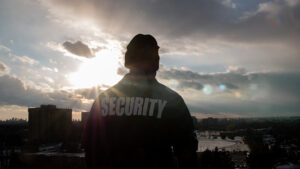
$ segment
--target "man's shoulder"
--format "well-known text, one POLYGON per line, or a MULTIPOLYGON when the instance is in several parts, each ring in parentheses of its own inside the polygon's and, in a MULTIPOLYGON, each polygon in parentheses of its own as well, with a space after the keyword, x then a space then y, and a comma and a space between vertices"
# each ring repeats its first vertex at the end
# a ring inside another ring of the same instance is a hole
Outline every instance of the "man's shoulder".
POLYGON ((117 85, 113 86, 104 90, 99 93, 98 98, 102 98, 109 97, 116 95, 120 95, 121 91, 117 88, 117 85))
POLYGON ((157 83, 157 87, 154 89, 158 95, 165 96, 163 97, 169 98, 169 100, 181 99, 182 98, 177 92, 163 84, 159 82, 157 83))
MULTIPOLYGON (((180 100, 182 99, 181 95, 177 93, 177 92, 163 84, 157 81, 152 87, 152 97, 155 98, 159 98, 169 100, 180 100)), ((98 98, 104 98, 116 96, 120 96, 124 95, 126 98, 126 94, 124 94, 122 83, 119 83, 103 91, 99 94, 98 98)), ((127 88, 126 88, 127 90, 129 89, 127 88)), ((129 92, 127 92, 124 93, 128 93, 129 92)))

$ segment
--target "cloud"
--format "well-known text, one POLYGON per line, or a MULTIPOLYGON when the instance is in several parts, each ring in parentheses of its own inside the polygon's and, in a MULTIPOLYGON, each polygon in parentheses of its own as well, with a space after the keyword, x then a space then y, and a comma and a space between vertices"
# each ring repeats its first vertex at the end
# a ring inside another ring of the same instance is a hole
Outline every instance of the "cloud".
POLYGON ((0 46, 0 50, 7 51, 5 52, 10 52, 11 50, 11 49, 5 46, 1 45, 0 46))
POLYGON ((12 59, 17 60, 25 64, 34 65, 34 64, 38 64, 40 62, 36 60, 27 56, 20 56, 14 55, 14 58, 12 59))
POLYGON ((78 41, 74 43, 72 43, 68 41, 67 41, 62 44, 65 49, 71 53, 76 55, 79 56, 85 57, 87 58, 91 58, 95 56, 91 53, 91 52, 90 48, 85 44, 80 41, 78 41))
POLYGON ((1 75, 9 73, 10 70, 9 69, 4 63, 0 62, 0 75, 1 75))
POLYGON ((172 68, 168 69, 163 66, 158 73, 158 79, 165 84, 179 92, 185 99, 191 112, 209 114, 219 114, 223 112, 237 114, 248 117, 263 116, 296 115, 300 115, 300 73, 266 72, 248 72, 243 68, 231 66, 225 72, 213 73, 200 73, 184 69, 172 68))
POLYGON ((241 2, 229 0, 210 0, 196 1, 192 0, 182 1, 178 0, 172 1, 155 1, 140 0, 124 1, 120 0, 112 1, 92 0, 87 2, 83 0, 51 0, 47 1, 41 1, 50 11, 54 18, 76 22, 77 27, 84 20, 91 22, 91 27, 97 27, 106 34, 111 35, 110 38, 128 42, 130 38, 139 33, 149 33, 156 37, 161 48, 161 53, 165 58, 164 63, 170 62, 174 64, 180 64, 187 67, 212 66, 227 67, 230 65, 240 65, 250 70, 294 71, 299 71, 298 66, 300 61, 299 56, 299 50, 296 44, 300 44, 300 15, 299 11, 300 7, 298 0, 270 0, 266 2, 257 1, 241 2))
POLYGON ((245 74, 246 73, 246 69, 244 68, 239 67, 235 66, 229 66, 229 68, 227 70, 228 73, 237 74, 245 74))
POLYGON ((124 75, 128 73, 130 71, 128 69, 123 66, 120 66, 117 70, 117 74, 120 75, 124 75))
MULTIPOLYGON (((234 0, 210 0, 196 1, 192 0, 158 1, 137 0, 127 1, 120 0, 112 1, 92 0, 88 1, 80 0, 43 0, 36 2, 29 3, 34 5, 24 8, 25 4, 18 7, 17 14, 25 10, 33 16, 38 16, 35 23, 28 22, 28 15, 19 15, 15 17, 15 13, 8 10, 4 13, 11 13, 10 18, 17 18, 16 27, 27 28, 20 31, 4 31, 5 32, 14 32, 16 37, 23 37, 23 43, 34 48, 32 55, 25 53, 25 55, 34 56, 37 48, 31 40, 39 43, 48 41, 59 42, 63 39, 82 39, 77 42, 65 41, 69 49, 58 43, 64 54, 84 56, 75 58, 84 59, 91 56, 99 50, 90 41, 98 38, 104 41, 113 39, 128 43, 130 37, 140 32, 153 34, 157 39, 162 49, 162 61, 169 66, 173 65, 189 67, 194 70, 171 68, 161 69, 158 75, 160 80, 179 91, 186 99, 193 112, 210 112, 214 113, 223 112, 248 113, 255 112, 299 112, 299 73, 291 73, 291 70, 299 72, 299 49, 297 45, 300 41, 299 31, 300 9, 299 0, 278 0, 241 2, 234 0), (113 37, 99 36, 96 29, 100 30, 113 37), (201 73, 195 71, 213 72, 220 71, 217 73, 201 73), (275 70, 279 72, 268 72, 263 70, 275 70), (41 3, 48 8, 39 8, 41 3), (35 24, 41 26, 37 32, 35 24), (86 27, 91 31, 81 31, 86 27), (49 31, 54 35, 49 38, 49 31), (239 65, 233 68, 229 65, 239 65), (211 69, 209 71, 201 66, 211 69), (69 27, 62 23, 68 23, 69 27), (37 9, 32 13, 32 9, 37 9)), ((41 74, 25 72, 26 66, 37 64, 30 58, 23 57, 18 60, 28 65, 21 64, 17 65, 23 67, 18 75, 36 74, 35 77, 28 76, 21 80, 17 78, 9 76, 5 78, 1 76, 1 104, 12 104, 16 102, 21 105, 46 103, 50 102, 70 106, 74 104, 76 108, 81 107, 82 99, 92 98, 96 96, 89 88, 76 91, 64 91, 56 90, 49 92, 28 86, 28 80, 38 83, 42 82, 48 84, 41 74), (10 89, 11 86, 20 92, 20 96, 10 89)), ((51 74, 51 78, 57 83, 61 83, 57 88, 64 88, 66 80, 62 76, 76 70, 81 62, 70 64, 71 58, 64 58, 59 55, 55 60, 60 73, 51 74)), ((47 60, 58 53, 49 53, 45 52, 40 62, 47 60)), ((51 65, 45 65, 43 73, 50 72, 51 65)), ((6 30, 11 30, 13 24, 3 24, 6 30)), ((0 46, 1 51, 10 52, 9 48, 0 46)), ((123 75, 127 70, 120 68, 118 73, 123 75)), ((30 52, 29 49, 15 52, 30 52)), ((15 72, 18 68, 10 67, 15 72)), ((14 47, 20 43, 14 42, 14 47)))
POLYGON ((285 2, 286 2, 288 6, 292 7, 298 5, 300 2, 299 0, 285 0, 285 2))
POLYGON ((84 110, 89 110, 91 103, 89 102, 87 103, 83 101, 88 99, 80 95, 75 94, 76 92, 64 90, 55 90, 51 92, 45 92, 39 89, 36 89, 32 87, 24 85, 24 82, 17 78, 7 75, 3 75, 5 76, 0 76, 0 105, 7 105, 30 106, 38 106, 41 104, 54 104, 60 107, 70 107, 77 111, 84 110))
POLYGON ((176 86, 175 86, 176 88, 184 90, 186 88, 192 88, 198 90, 199 90, 203 89, 203 85, 199 82, 191 80, 187 81, 180 81, 180 83, 176 86))
POLYGON ((236 4, 231 1, 233 0, 223 0, 222 3, 224 5, 227 7, 232 8, 236 8, 236 4))
POLYGON ((45 67, 47 66, 42 66, 42 68, 41 69, 45 71, 56 72, 58 72, 58 69, 54 67, 55 68, 45 67))
POLYGON ((193 80, 199 79, 197 80, 209 78, 209 76, 203 75, 199 74, 201 73, 194 72, 190 70, 179 69, 175 68, 168 69, 164 68, 160 68, 158 76, 161 78, 166 79, 186 80, 190 80, 195 79, 193 80))
POLYGON ((93 100, 97 98, 101 92, 103 92, 102 88, 101 90, 102 86, 98 86, 96 87, 81 89, 77 89, 73 91, 75 92, 73 93, 78 94, 84 97, 84 98, 93 100))
POLYGON ((274 0, 272 1, 264 2, 259 4, 256 10, 252 12, 245 12, 241 19, 242 19, 239 24, 241 29, 246 30, 244 31, 251 29, 246 27, 250 24, 256 27, 251 27, 252 31, 247 34, 248 39, 257 38, 261 39, 265 42, 272 42, 272 40, 281 40, 281 42, 286 43, 292 44, 296 42, 299 42, 300 38, 299 23, 300 15, 299 11, 300 7, 299 3, 295 1, 280 1, 274 0), (253 36, 252 38, 249 36, 253 36))
POLYGON ((271 1, 259 3, 258 7, 255 11, 251 12, 246 12, 244 16, 242 16, 243 19, 251 17, 261 17, 263 16, 266 20, 266 21, 270 19, 275 19, 279 21, 279 20, 284 19, 296 19, 293 17, 300 17, 295 15, 298 13, 294 10, 298 10, 299 8, 300 1, 298 0, 284 0, 280 1, 276 0, 272 0, 274 1, 271 1), (295 16, 285 16, 285 12, 289 12, 289 13, 294 15, 295 16), (285 17, 286 18, 281 18, 281 17, 285 17))
MULTIPOLYGON (((158 73, 158 78, 168 83, 176 89, 189 89, 189 88, 202 91, 204 85, 209 85, 212 91, 210 94, 218 95, 228 92, 235 96, 235 92, 239 92, 246 97, 244 99, 253 100, 257 100, 261 99, 266 100, 270 99, 271 102, 300 102, 300 88, 298 87, 300 84, 300 73, 291 73, 269 72, 246 72, 246 70, 242 68, 236 67, 229 67, 226 72, 212 73, 202 73, 194 72, 189 70, 185 70, 173 68, 169 69, 163 68, 158 73), (176 82, 174 86, 174 81, 176 82)), ((223 99, 221 96, 219 100, 223 99)))
POLYGON ((244 74, 246 74, 246 70, 243 68, 231 66, 227 69, 227 71, 223 73, 202 73, 194 72, 190 70, 171 68, 172 69, 167 69, 163 67, 159 70, 158 74, 158 78, 166 80, 171 80, 170 85, 174 88, 181 90, 187 89, 190 88, 198 90, 202 90, 205 84, 208 84, 213 86, 217 88, 222 84, 224 89, 219 89, 222 90, 227 90, 236 89, 240 88, 236 85, 231 83, 235 82, 239 83, 238 84, 245 79, 244 74))
POLYGON ((158 33, 173 40, 187 36, 195 40, 198 39, 204 40, 210 38, 220 38, 229 40, 248 41, 262 41, 283 38, 287 40, 295 35, 288 34, 289 31, 293 30, 299 41, 299 33, 297 24, 299 4, 297 0, 287 0, 282 2, 276 0, 268 2, 260 3, 257 8, 255 18, 249 17, 244 20, 239 20, 239 16, 250 11, 241 11, 238 5, 230 0, 195 1, 191 0, 183 1, 178 0, 174 1, 151 1, 141 0, 125 1, 120 0, 114 1, 101 1, 93 0, 88 2, 81 0, 74 1, 70 0, 58 1, 60 0, 52 0, 47 3, 48 7, 57 9, 55 11, 65 15, 83 18, 88 18, 95 21, 99 26, 107 32, 115 34, 127 32, 132 35, 138 32, 147 32, 156 34, 158 33), (284 22, 284 25, 279 25, 274 27, 274 23, 270 22, 270 18, 266 17, 271 13, 277 14, 279 20, 284 22), (265 28, 272 28, 271 32, 265 28), (66 9, 71 12, 66 13, 66 9), (286 16, 286 12, 291 13, 286 16))
MULTIPOLYGON (((158 74, 159 81, 161 81, 168 86, 173 87, 183 96, 191 112, 196 113, 212 114, 228 116, 234 114, 245 117, 249 116, 253 117, 257 116, 296 115, 300 110, 300 75, 295 73, 280 73, 264 72, 253 73, 245 72, 244 68, 230 67, 226 72, 214 73, 200 73, 185 69, 178 69, 174 68, 168 69, 162 66, 158 74), (204 89, 209 85, 211 88, 211 92, 206 94, 204 89), (244 71, 232 71, 234 70, 242 70, 244 71)), ((103 86, 100 86, 92 88, 71 90, 55 90, 48 92, 25 85, 23 81, 15 77, 5 75, 0 77, 0 105, 37 106, 41 104, 55 104, 59 107, 71 107, 75 111, 89 110, 92 102, 102 91, 103 86)))

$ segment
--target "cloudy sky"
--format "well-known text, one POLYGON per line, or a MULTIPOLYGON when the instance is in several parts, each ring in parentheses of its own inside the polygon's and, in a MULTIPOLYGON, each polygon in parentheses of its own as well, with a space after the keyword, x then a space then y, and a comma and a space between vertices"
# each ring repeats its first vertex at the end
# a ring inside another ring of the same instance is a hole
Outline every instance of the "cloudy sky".
POLYGON ((192 114, 198 117, 253 117, 276 116, 300 116, 300 0, 160 0, 116 0, 112 1, 104 0, 0 0, 0 120, 16 117, 27 119, 27 108, 44 104, 55 104, 59 107, 69 107, 73 109, 74 118, 79 118, 79 112, 89 110, 94 98, 101 92, 119 81, 128 70, 122 65, 125 48, 132 37, 138 33, 151 34, 156 38, 160 47, 161 65, 157 77, 159 81, 175 90, 182 95, 192 114))

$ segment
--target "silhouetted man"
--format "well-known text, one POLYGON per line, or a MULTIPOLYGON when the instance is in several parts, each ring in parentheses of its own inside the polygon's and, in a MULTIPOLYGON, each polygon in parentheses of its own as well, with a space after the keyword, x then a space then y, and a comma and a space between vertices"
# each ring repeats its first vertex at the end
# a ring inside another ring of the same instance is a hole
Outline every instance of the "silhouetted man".
POLYGON ((84 145, 86 153, 86 161, 89 169, 121 169, 128 168, 133 169, 137 168, 142 169, 168 169, 179 168, 186 169, 195 167, 196 159, 197 141, 191 116, 188 109, 181 96, 172 90, 158 82, 155 78, 156 72, 159 68, 159 61, 158 46, 155 38, 150 35, 137 34, 128 45, 125 57, 125 65, 130 71, 121 81, 114 86, 100 94, 93 104, 85 129, 84 138, 84 145))

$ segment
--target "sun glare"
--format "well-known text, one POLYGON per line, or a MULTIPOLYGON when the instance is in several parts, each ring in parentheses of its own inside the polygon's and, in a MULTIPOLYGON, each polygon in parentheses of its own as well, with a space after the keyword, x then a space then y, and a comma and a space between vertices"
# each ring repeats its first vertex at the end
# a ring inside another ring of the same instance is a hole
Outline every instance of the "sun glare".
POLYGON ((122 77, 121 76, 117 74, 118 67, 120 66, 119 64, 121 60, 119 57, 122 53, 119 51, 114 50, 110 49, 105 49, 96 53, 96 56, 93 58, 84 60, 80 67, 78 71, 67 75, 67 79, 68 79, 72 86, 72 88, 88 88, 99 85, 106 85, 111 86, 118 82, 122 77))

